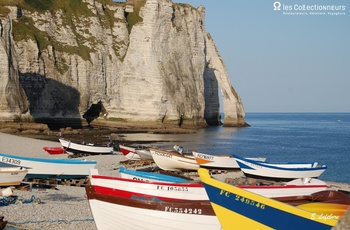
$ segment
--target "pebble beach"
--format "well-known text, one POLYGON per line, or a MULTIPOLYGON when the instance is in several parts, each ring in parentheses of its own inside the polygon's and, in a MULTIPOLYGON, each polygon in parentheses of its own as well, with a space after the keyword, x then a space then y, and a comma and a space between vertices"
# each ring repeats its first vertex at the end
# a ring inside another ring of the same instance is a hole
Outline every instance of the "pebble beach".
MULTIPOLYGON (((34 194, 35 198, 40 199, 40 203, 35 202, 22 204, 18 203, 5 206, 0 206, 0 216, 5 216, 4 220, 8 221, 7 227, 15 227, 18 229, 81 229, 90 230, 97 229, 92 216, 86 195, 84 187, 57 185, 55 189, 32 189, 31 191, 19 190, 14 190, 14 195, 18 196, 18 199, 29 200, 34 194)), ((31 157, 58 158, 67 158, 67 154, 55 155, 51 155, 44 151, 42 147, 60 147, 60 142, 55 142, 28 138, 0 133, 0 152, 13 155, 17 155, 31 157)), ((118 162, 126 158, 121 155, 100 155, 84 157, 89 160, 96 160, 98 169, 101 174, 118 175, 118 162)))
MULTIPOLYGON (((86 195, 84 187, 58 185, 53 189, 33 188, 29 190, 14 190, 14 195, 18 196, 18 200, 29 200, 34 196, 39 202, 22 203, 18 202, 7 206, 0 206, 0 216, 5 216, 4 220, 8 221, 6 229, 79 229, 92 230, 97 229, 92 216, 86 195)), ((56 155, 50 155, 42 149, 45 147, 61 147, 59 142, 48 141, 22 137, 8 134, 0 133, 0 152, 12 155, 16 155, 32 157, 57 158, 67 158, 66 154, 56 155)), ((97 168, 100 174, 118 176, 119 166, 119 162, 127 159, 122 154, 114 154, 108 155, 86 156, 85 159, 97 161, 97 168)), ((350 210, 334 229, 342 230, 343 229, 350 229, 350 210)), ((350 191, 350 184, 326 182, 332 188, 350 191)))

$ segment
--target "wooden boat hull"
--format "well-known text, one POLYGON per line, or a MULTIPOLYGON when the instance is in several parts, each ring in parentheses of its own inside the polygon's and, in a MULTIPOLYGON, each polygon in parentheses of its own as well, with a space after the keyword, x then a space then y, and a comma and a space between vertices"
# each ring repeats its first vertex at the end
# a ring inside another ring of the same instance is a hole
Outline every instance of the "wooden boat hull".
POLYGON ((113 154, 114 152, 113 146, 102 146, 88 145, 75 143, 61 138, 59 140, 64 150, 72 154, 85 154, 89 155, 104 154, 113 154))
POLYGON ((150 151, 154 160, 158 167, 164 170, 174 171, 191 170, 196 171, 199 167, 199 166, 197 162, 193 156, 182 155, 175 151, 170 151, 162 150, 151 148, 149 148, 150 151))
POLYGON ((0 186, 16 186, 21 184, 28 171, 27 169, 19 167, 0 167, 0 186))
POLYGON ((121 178, 128 179, 143 181, 150 182, 163 182, 176 183, 180 183, 189 182, 189 180, 179 177, 171 176, 163 174, 157 173, 138 171, 132 170, 128 170, 121 166, 119 172, 121 178))
POLYGON ((90 206, 96 225, 97 229, 101 229, 105 230, 112 229, 122 229, 137 230, 141 229, 150 230, 162 230, 166 229, 181 230, 193 229, 214 230, 219 230, 221 227, 208 201, 175 201, 168 202, 155 199, 147 199, 138 197, 128 198, 123 198, 117 194, 113 195, 108 194, 108 189, 106 193, 95 191, 96 186, 92 184, 85 187, 90 206))
POLYGON ((225 229, 310 229, 330 229, 337 224, 338 220, 335 216, 328 219, 321 213, 310 212, 284 203, 258 195, 231 185, 226 184, 211 178, 207 170, 202 168, 201 167, 198 171, 213 208, 224 230, 225 229))
POLYGON ((328 189, 326 183, 320 180, 316 179, 312 179, 304 183, 302 179, 294 179, 294 180, 278 185, 279 184, 273 185, 260 185, 256 186, 246 185, 238 185, 239 188, 256 193, 265 197, 271 198, 282 197, 299 196, 303 196, 312 194, 317 192, 324 191, 328 189))
POLYGON ((278 179, 285 179, 308 178, 317 178, 326 170, 327 166, 320 166, 314 167, 315 163, 300 164, 302 163, 295 164, 289 163, 291 164, 275 164, 264 162, 253 161, 235 156, 236 160, 244 174, 248 176, 269 178, 278 179))
POLYGON ((28 170, 25 178, 48 178, 52 177, 60 179, 71 179, 86 178, 90 173, 90 169, 95 168, 97 161, 90 161, 83 159, 63 159, 41 158, 34 158, 18 156, 11 155, 5 154, 0 153, 0 167, 4 167, 13 166, 22 167, 28 170))
MULTIPOLYGON (((195 158, 198 164, 202 167, 208 168, 223 169, 238 169, 240 168, 234 157, 231 155, 213 155, 201 153, 194 151, 192 151, 193 155, 195 158)), ((250 159, 258 161, 266 161, 266 158, 248 158, 246 159, 250 159)))
MULTIPOLYGON (((291 204, 291 205, 296 206, 305 205, 302 207, 310 207, 303 204, 318 202, 318 204, 323 203, 330 203, 335 204, 350 205, 350 196, 347 195, 340 191, 334 190, 324 190, 322 191, 316 192, 309 195, 303 195, 293 196, 283 197, 273 198, 275 199, 282 202, 291 204)), ((328 207, 330 211, 335 209, 328 207)), ((312 207, 316 207, 315 205, 313 206, 309 206, 312 207)))

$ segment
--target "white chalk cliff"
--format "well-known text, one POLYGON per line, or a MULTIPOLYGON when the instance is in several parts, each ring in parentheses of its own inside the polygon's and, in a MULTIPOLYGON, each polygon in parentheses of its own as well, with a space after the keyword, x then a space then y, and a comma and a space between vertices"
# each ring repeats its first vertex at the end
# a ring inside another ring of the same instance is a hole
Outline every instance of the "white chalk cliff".
POLYGON ((23 1, 19 4, 14 0, 12 5, 0 5, 0 120, 35 119, 82 119, 83 115, 94 105, 98 105, 98 119, 111 121, 116 120, 128 122, 147 122, 151 124, 176 124, 182 115, 183 123, 198 126, 219 124, 220 115, 219 92, 222 96, 224 116, 224 126, 243 126, 245 114, 241 100, 231 84, 224 64, 209 33, 205 29, 205 7, 195 8, 187 4, 180 4, 167 0, 137 0, 120 3, 92 0, 72 1, 50 1, 51 4, 40 4, 35 1, 23 1))

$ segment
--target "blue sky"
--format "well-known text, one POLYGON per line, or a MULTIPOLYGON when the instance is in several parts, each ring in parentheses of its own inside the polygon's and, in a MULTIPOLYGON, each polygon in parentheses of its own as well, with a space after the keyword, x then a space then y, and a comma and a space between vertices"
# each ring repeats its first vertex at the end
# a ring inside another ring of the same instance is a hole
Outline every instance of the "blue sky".
POLYGON ((279 11, 273 9, 274 0, 237 0, 188 0, 176 1, 172 2, 188 3, 196 7, 203 5, 206 9, 206 16, 205 23, 207 31, 211 34, 226 65, 231 83, 242 99, 246 112, 350 112, 350 1, 346 0, 280 0, 281 10, 279 11), (325 13, 328 15, 287 15, 283 13, 298 12, 310 12, 293 9, 303 5, 310 6, 319 5, 340 5, 345 6, 345 10, 335 11, 346 14, 338 16, 331 16, 326 13, 330 11, 315 11, 325 13), (282 7, 292 7, 291 12, 282 7))

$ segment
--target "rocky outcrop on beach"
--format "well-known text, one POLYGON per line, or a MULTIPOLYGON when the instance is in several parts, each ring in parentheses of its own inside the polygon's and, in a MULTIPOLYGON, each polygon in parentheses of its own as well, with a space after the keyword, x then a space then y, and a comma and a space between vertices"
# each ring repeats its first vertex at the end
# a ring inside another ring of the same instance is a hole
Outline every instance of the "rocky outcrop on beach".
POLYGON ((99 0, 63 1, 15 1, 0 2, 0 120, 32 120, 37 121, 57 119, 86 119, 89 123, 95 120, 112 123, 116 121, 152 124, 194 126, 220 125, 220 115, 219 91, 221 92, 223 111, 225 115, 224 126, 245 126, 245 114, 241 99, 234 89, 230 82, 227 71, 213 40, 205 28, 205 8, 201 6, 197 8, 187 4, 174 3, 170 0, 130 0, 119 3, 99 0))

